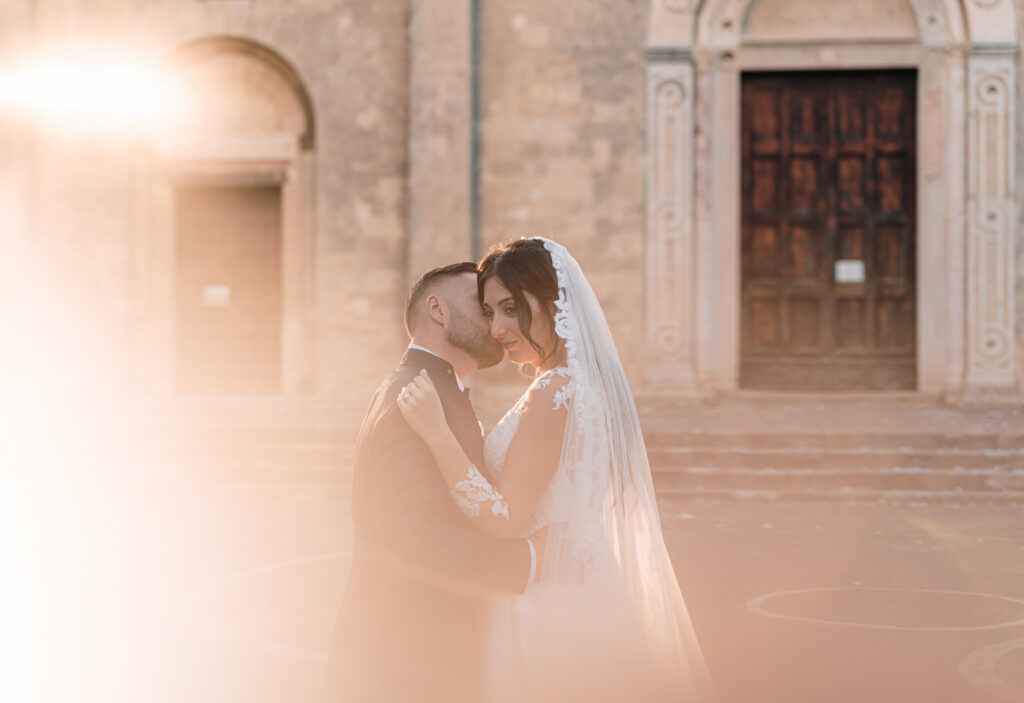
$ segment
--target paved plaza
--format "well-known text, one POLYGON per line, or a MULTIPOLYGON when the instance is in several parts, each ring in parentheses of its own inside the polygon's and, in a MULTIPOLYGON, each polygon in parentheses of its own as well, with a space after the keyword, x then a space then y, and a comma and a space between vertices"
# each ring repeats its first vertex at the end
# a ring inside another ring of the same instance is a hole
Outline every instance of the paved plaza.
MULTIPOLYGON (((348 567, 350 520, 345 483, 113 480, 10 483, 5 490, 8 550, 7 659, 14 664, 4 700, 245 702, 320 703, 329 700, 323 686, 324 656, 348 567)), ((672 498, 662 501, 664 532, 710 667, 724 701, 739 703, 982 703, 1024 699, 1024 519, 1018 506, 971 507, 850 503, 698 502, 672 498)))

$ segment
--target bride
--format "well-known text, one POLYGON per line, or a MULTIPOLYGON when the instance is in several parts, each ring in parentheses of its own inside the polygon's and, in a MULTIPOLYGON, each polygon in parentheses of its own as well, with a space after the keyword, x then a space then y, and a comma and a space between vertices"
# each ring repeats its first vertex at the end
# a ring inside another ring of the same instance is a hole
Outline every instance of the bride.
POLYGON ((485 439, 486 467, 473 467, 445 422, 440 402, 425 373, 400 392, 398 405, 407 422, 428 444, 456 502, 478 529, 501 536, 527 535, 548 525, 548 538, 534 582, 523 595, 496 603, 490 615, 486 672, 488 703, 566 701, 706 701, 712 693, 699 647, 665 546, 645 448, 632 395, 600 304, 575 259, 559 244, 540 237, 509 242, 492 249, 478 265, 478 291, 492 334, 505 348, 514 364, 534 366, 538 372, 529 388, 485 439))

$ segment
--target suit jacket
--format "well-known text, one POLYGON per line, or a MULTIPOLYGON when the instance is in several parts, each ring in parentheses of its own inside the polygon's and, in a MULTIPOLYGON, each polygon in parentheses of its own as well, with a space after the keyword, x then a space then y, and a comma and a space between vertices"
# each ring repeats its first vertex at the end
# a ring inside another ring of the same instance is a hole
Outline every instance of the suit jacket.
POLYGON ((354 537, 352 566, 335 629, 327 667, 332 691, 350 703, 420 702, 475 703, 481 700, 485 606, 501 593, 521 593, 527 585, 531 556, 526 540, 494 538, 476 531, 454 504, 429 448, 404 420, 396 405, 397 392, 426 368, 441 398, 447 423, 469 457, 481 470, 484 466, 482 431, 466 394, 459 390, 452 366, 438 357, 410 348, 399 366, 376 391, 357 439, 352 502, 354 537))

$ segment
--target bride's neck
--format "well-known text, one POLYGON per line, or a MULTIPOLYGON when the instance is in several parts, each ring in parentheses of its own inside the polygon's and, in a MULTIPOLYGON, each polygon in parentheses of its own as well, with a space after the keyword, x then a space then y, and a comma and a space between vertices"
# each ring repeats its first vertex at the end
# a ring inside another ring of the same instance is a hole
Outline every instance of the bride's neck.
POLYGON ((566 365, 567 357, 564 345, 560 344, 560 348, 538 367, 538 373, 545 373, 555 368, 566 365))

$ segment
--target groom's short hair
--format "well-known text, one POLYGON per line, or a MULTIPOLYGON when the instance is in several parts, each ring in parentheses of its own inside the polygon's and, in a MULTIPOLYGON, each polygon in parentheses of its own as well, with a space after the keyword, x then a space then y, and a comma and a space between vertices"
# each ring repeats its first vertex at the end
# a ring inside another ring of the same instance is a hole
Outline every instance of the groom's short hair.
POLYGON ((414 309, 426 296, 437 283, 448 278, 468 273, 476 274, 477 268, 474 262, 463 261, 432 269, 423 274, 417 282, 413 285, 407 298, 404 310, 404 325, 408 336, 412 339, 414 332, 414 309))

